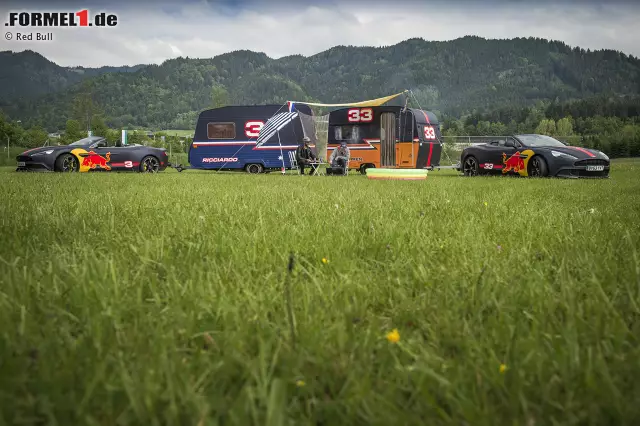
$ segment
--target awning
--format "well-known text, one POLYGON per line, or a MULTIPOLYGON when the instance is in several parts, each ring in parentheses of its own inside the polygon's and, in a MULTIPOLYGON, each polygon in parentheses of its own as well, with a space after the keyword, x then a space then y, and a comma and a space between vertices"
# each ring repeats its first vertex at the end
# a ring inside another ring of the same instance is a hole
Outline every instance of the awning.
POLYGON ((289 101, 289 109, 291 112, 291 104, 296 104, 296 103, 308 105, 312 106, 331 107, 342 107, 355 106, 368 107, 379 106, 405 93, 409 92, 409 90, 405 90, 405 91, 395 94, 375 99, 363 101, 347 103, 333 104, 329 104, 315 103, 300 101, 289 101))
POLYGON ((281 130, 298 116, 298 112, 284 112, 275 115, 269 119, 261 129, 258 137, 256 145, 257 147, 261 146, 277 133, 277 132, 281 130))

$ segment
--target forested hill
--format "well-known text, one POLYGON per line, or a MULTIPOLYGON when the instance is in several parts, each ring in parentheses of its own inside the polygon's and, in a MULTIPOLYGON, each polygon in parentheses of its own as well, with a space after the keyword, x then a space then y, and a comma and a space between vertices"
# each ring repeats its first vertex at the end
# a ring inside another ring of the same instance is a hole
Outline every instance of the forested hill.
POLYGON ((88 78, 111 72, 132 72, 139 69, 144 65, 112 67, 89 68, 81 67, 61 67, 37 53, 29 50, 20 52, 0 51, 0 99, 4 103, 13 101, 16 97, 30 97, 52 93, 68 87, 88 78))
POLYGON ((34 100, 10 102, 2 108, 13 118, 20 118, 26 123, 42 125, 47 128, 62 128, 66 120, 71 117, 79 94, 90 95, 100 109, 107 124, 117 128, 134 126, 176 128, 193 128, 197 112, 212 105, 233 104, 278 103, 288 100, 318 100, 324 102, 355 101, 386 95, 408 88, 412 90, 423 108, 458 115, 510 106, 528 106, 540 101, 563 101, 587 98, 597 95, 634 95, 640 93, 640 60, 614 50, 594 51, 572 48, 561 42, 533 38, 504 40, 490 40, 470 36, 446 42, 430 42, 419 39, 412 39, 384 48, 338 46, 310 57, 295 55, 274 60, 261 53, 238 51, 207 59, 176 58, 159 65, 150 65, 130 73, 107 73, 94 77, 63 91, 34 100))

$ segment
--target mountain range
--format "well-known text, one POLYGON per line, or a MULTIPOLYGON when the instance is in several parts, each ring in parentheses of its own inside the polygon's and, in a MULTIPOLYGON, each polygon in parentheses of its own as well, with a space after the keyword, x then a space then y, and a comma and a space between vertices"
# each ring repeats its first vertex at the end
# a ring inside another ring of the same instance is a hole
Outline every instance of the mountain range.
POLYGON ((28 98, 58 91, 80 82, 85 79, 113 72, 134 72, 146 65, 112 67, 108 66, 97 68, 73 67, 62 67, 47 59, 41 55, 30 50, 20 52, 0 51, 0 94, 0 100, 7 101, 22 97, 28 98))
POLYGON ((312 56, 296 55, 273 59, 264 54, 245 50, 231 52, 207 59, 177 58, 157 64, 128 67, 76 68, 61 67, 34 52, 0 52, 0 108, 13 119, 20 119, 27 125, 39 125, 51 130, 63 128, 67 119, 78 115, 78 98, 90 98, 106 123, 115 128, 131 128, 135 127, 192 129, 199 111, 214 105, 240 104, 283 103, 288 100, 330 102, 360 101, 410 89, 420 107, 448 115, 459 116, 514 106, 528 106, 541 102, 563 102, 605 95, 615 97, 640 94, 640 59, 611 49, 594 51, 569 46, 562 42, 535 38, 519 38, 504 40, 490 40, 472 35, 450 41, 426 41, 422 39, 409 39, 392 46, 376 47, 337 46, 312 56))

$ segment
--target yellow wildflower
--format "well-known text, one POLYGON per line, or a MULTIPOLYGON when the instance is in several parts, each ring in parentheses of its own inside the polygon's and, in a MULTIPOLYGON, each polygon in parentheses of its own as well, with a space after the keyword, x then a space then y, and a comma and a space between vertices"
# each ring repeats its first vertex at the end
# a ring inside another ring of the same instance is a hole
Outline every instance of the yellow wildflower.
POLYGON ((296 382, 296 386, 298 387, 302 387, 306 385, 306 383, 302 380, 297 380, 296 382))
POLYGON ((499 371, 502 374, 504 374, 507 369, 507 366, 504 364, 500 364, 499 371))
POLYGON ((393 343, 397 343, 400 339, 400 335, 397 329, 393 329, 391 332, 387 333, 386 337, 389 342, 393 343))
POLYGON ((322 259, 322 263, 324 264, 328 264, 329 262, 329 260, 328 259, 323 257, 322 259))
POLYGON ((486 207, 488 206, 488 202, 485 201, 484 204, 485 208, 486 207))

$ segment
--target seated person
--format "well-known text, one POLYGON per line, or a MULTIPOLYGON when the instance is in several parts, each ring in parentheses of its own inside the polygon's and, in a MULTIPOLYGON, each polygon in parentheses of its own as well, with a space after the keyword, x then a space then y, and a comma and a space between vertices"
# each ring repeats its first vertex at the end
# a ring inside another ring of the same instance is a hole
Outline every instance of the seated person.
POLYGON ((310 163, 317 161, 317 158, 310 148, 309 145, 310 139, 307 137, 303 137, 303 142, 296 150, 296 160, 298 164, 301 174, 304 175, 305 166, 309 165, 311 169, 309 174, 312 175, 316 170, 317 166, 310 163))
POLYGON ((346 168, 350 154, 350 151, 345 141, 341 141, 340 146, 333 150, 329 160, 330 164, 332 168, 340 168, 343 170, 343 174, 346 173, 346 168))

